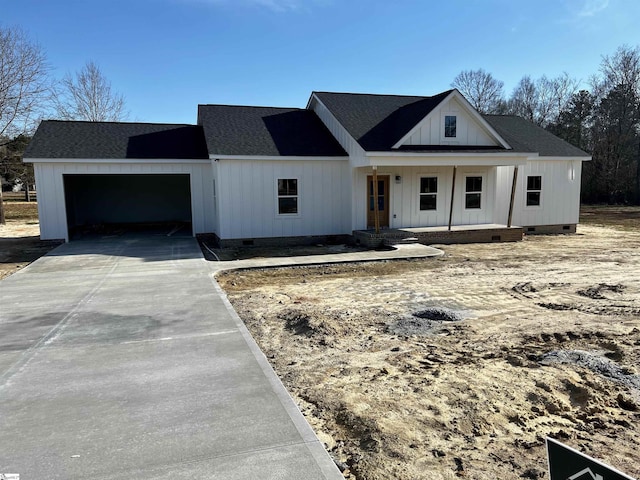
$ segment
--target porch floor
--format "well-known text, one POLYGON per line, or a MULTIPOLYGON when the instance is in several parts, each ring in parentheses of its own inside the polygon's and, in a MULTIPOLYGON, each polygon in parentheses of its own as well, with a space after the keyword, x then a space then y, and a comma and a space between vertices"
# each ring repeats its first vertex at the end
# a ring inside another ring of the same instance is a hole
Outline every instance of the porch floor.
POLYGON ((446 226, 413 227, 392 229, 381 229, 377 235, 373 229, 353 231, 356 242, 371 247, 377 247, 383 245, 391 245, 405 242, 411 238, 418 243, 425 244, 485 243, 496 242, 511 242, 523 240, 523 228, 518 226, 507 227, 507 225, 497 224, 477 224, 473 225, 452 225, 451 230, 446 226))

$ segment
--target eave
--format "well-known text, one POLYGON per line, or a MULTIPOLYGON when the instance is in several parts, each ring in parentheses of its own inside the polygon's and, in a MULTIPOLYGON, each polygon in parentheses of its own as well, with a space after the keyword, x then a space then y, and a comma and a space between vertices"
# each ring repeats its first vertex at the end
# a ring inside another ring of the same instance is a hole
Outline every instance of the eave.
POLYGON ((539 160, 552 161, 592 161, 592 156, 539 156, 539 160))
POLYGON ((348 161, 350 156, 284 156, 262 155, 228 155, 212 154, 208 157, 213 161, 222 160, 244 160, 267 161, 348 161))
POLYGON ((140 163, 161 164, 181 163, 198 164, 210 164, 210 159, 168 159, 164 158, 160 159, 152 158, 24 158, 23 163, 90 163, 103 164, 107 163, 130 164, 140 163))

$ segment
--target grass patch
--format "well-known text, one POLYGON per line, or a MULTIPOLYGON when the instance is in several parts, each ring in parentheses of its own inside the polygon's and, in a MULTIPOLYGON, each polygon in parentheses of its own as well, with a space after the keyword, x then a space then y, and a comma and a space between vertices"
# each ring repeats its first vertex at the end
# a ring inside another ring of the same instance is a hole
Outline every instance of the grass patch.
POLYGON ((636 230, 640 229, 640 206, 582 205, 580 209, 580 224, 599 225, 624 230, 636 230))
POLYGON ((10 201, 8 202, 4 202, 5 217, 7 221, 11 220, 34 221, 38 221, 38 217, 37 202, 28 202, 10 201))

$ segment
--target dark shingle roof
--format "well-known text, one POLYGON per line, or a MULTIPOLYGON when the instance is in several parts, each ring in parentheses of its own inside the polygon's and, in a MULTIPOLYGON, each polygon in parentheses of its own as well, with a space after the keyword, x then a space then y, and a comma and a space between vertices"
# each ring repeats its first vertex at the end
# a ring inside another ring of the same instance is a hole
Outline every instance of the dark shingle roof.
POLYGON ((208 156, 202 128, 194 125, 181 125, 138 123, 66 121, 47 120, 41 123, 24 154, 24 158, 61 158, 112 159, 121 158, 144 159, 206 159, 208 156))
MULTIPOLYGON (((349 133, 367 151, 391 151, 393 146, 446 98, 453 90, 449 90, 431 97, 363 94, 319 92, 313 92, 349 133)), ((538 152, 540 156, 585 157, 590 155, 543 129, 520 117, 515 116, 483 115, 485 119, 508 144, 517 152, 538 152)), ((435 146, 405 146, 398 149, 402 151, 489 151, 493 148, 496 152, 505 151, 499 147, 455 146, 451 147, 435 146)))
POLYGON ((589 157, 589 154, 563 140, 542 128, 521 117, 509 115, 482 115, 485 119, 505 140, 510 145, 514 151, 523 152, 536 152, 541 156, 572 157, 589 157))
POLYGON ((304 109, 286 108, 214 105, 198 105, 198 122, 203 126, 209 153, 213 155, 290 156, 346 156, 346 153, 313 111, 304 109))
POLYGON ((396 143, 445 99, 453 90, 449 90, 431 97, 364 94, 320 92, 313 92, 356 141, 367 151, 390 151, 392 146, 396 143))

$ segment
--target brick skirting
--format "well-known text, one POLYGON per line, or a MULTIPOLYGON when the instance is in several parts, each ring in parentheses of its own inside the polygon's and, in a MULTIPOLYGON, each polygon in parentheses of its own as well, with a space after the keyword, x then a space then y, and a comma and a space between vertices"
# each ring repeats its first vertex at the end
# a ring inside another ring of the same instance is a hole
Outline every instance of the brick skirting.
POLYGON ((394 230, 382 231, 378 234, 366 231, 354 231, 353 235, 357 244, 363 245, 372 248, 377 248, 381 246, 385 243, 392 243, 393 239, 401 240, 400 239, 413 237, 417 239, 419 243, 428 245, 433 244, 489 243, 494 242, 512 242, 521 241, 523 237, 523 229, 519 227, 504 228, 476 229, 455 230, 451 231, 445 230, 440 230, 421 232, 408 232, 401 230, 394 230))
POLYGON ((335 244, 354 243, 371 248, 378 248, 390 243, 408 238, 416 238, 418 242, 426 245, 439 244, 485 243, 498 242, 513 242, 522 241, 523 235, 552 234, 570 234, 576 232, 576 224, 567 225, 545 225, 539 226, 482 228, 474 229, 434 230, 421 232, 413 230, 407 231, 400 229, 386 229, 377 234, 371 231, 354 231, 352 235, 299 236, 289 237, 256 238, 234 239, 221 239, 215 234, 197 235, 205 238, 209 244, 214 244, 222 248, 235 248, 257 246, 294 246, 320 244, 335 244))
POLYGON ((526 226, 522 227, 525 235, 552 234, 571 234, 576 233, 576 224, 565 224, 563 225, 548 225, 526 226))
POLYGON ((353 238, 349 235, 332 235, 310 236, 275 237, 255 238, 233 239, 221 239, 215 234, 197 235, 206 239, 220 248, 237 248, 260 247, 280 247, 314 245, 320 244, 327 245, 333 245, 353 243, 353 238))

